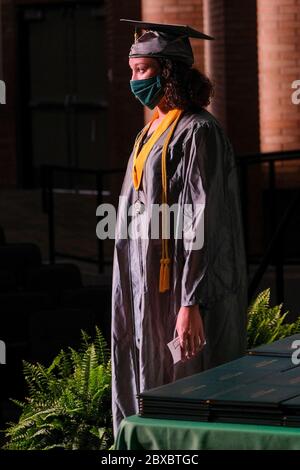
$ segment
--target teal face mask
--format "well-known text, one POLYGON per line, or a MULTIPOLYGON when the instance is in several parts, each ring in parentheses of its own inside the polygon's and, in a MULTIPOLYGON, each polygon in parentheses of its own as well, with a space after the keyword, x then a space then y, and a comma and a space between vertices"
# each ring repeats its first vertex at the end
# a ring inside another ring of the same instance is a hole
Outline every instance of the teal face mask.
POLYGON ((162 97, 163 97, 164 93, 160 78, 160 74, 155 76, 147 79, 135 80, 131 80, 130 83, 131 90, 136 97, 138 98, 141 103, 151 109, 153 109, 158 104, 162 97))

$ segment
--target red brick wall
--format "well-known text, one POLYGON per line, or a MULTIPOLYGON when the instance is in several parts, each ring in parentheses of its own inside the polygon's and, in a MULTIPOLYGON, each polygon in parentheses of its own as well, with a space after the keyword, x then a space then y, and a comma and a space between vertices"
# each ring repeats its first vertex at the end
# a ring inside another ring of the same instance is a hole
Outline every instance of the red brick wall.
POLYGON ((211 108, 212 112, 221 122, 225 128, 234 146, 237 153, 251 153, 259 150, 258 98, 257 59, 256 24, 256 0, 248 0, 243 2, 239 0, 204 0, 204 24, 208 33, 215 37, 215 41, 205 44, 205 57, 206 71, 215 84, 215 96, 211 108))
MULTIPOLYGON (((204 24, 208 33, 215 37, 215 41, 205 44, 205 59, 206 69, 215 84, 215 96, 211 106, 211 111, 221 122, 234 147, 236 154, 254 153, 259 151, 258 93, 257 56, 256 0, 243 1, 239 0, 204 0, 204 24)), ((259 168, 255 167, 250 169, 248 176, 248 187, 256 189, 249 192, 249 209, 247 223, 247 237, 249 241, 248 249, 252 254, 261 251, 262 239, 261 228, 256 221, 262 220, 260 194, 259 190, 261 174, 259 168)))
POLYGON ((204 28, 207 33, 215 38, 215 41, 205 42, 205 70, 215 85, 215 94, 209 109, 219 120, 226 129, 227 124, 226 107, 225 105, 227 100, 226 93, 226 84, 225 53, 225 16, 224 5, 223 1, 205 0, 203 1, 204 21, 204 28))
MULTIPOLYGON (((259 76, 260 114, 260 125, 261 147, 262 151, 275 151, 300 149, 300 105, 292 104, 291 95, 295 90, 291 88, 292 82, 300 79, 300 55, 299 51, 300 37, 300 0, 257 0, 258 10, 259 76)), ((300 167, 299 162, 289 162, 278 165, 280 171, 277 181, 281 186, 298 186, 300 179, 300 167)))
MULTIPOLYGON (((142 0, 142 19, 145 21, 164 23, 185 24, 189 25, 201 31, 203 30, 203 15, 202 0, 142 0)), ((194 66, 204 71, 204 41, 193 39, 191 42, 193 48, 195 60, 194 66)), ((149 110, 145 109, 145 120, 148 121, 151 114, 152 114, 149 110)))
MULTIPOLYGON (((203 30, 203 17, 202 0, 142 0, 142 19, 148 21, 165 23, 186 24, 192 26, 196 29, 203 30)), ((195 66, 203 70, 204 66, 204 41, 192 40, 192 44, 195 58, 195 66)))

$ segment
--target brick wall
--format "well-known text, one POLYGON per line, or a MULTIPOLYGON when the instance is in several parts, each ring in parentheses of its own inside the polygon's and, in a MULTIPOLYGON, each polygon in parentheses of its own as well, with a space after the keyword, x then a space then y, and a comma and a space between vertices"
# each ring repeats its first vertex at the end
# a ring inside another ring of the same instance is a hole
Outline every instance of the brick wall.
POLYGON ((300 0, 258 0, 258 23, 259 67, 260 119, 261 146, 264 151, 300 149, 300 107, 293 104, 291 100, 292 89, 291 85, 294 80, 300 79, 300 0))
MULTIPOLYGON (((202 0, 142 0, 142 19, 146 21, 166 23, 185 24, 192 26, 196 29, 203 30, 203 17, 202 0)), ((203 70, 204 66, 204 42, 195 39, 191 41, 195 58, 195 66, 203 70)))
MULTIPOLYGON (((142 19, 146 21, 162 23, 187 24, 203 32, 203 15, 202 0, 142 0, 142 19)), ((203 71, 204 69, 204 41, 195 39, 190 41, 193 48, 195 60, 195 67, 196 67, 203 71)), ((145 109, 145 121, 148 121, 152 113, 147 109, 145 109)))
MULTIPOLYGON (((300 0, 258 0, 257 5, 258 26, 259 66, 260 125, 261 151, 275 151, 300 149, 300 106, 292 103, 291 96, 294 91, 291 87, 292 81, 300 79, 300 0)), ((299 163, 289 162, 279 165, 280 174, 277 182, 282 186, 295 186, 299 184, 300 178, 300 168, 299 163)))
POLYGON ((251 153, 259 150, 258 98, 257 59, 256 24, 256 0, 248 0, 244 2, 237 0, 204 0, 204 21, 205 29, 208 33, 215 37, 215 41, 205 44, 205 69, 215 84, 215 97, 212 103, 211 110, 221 122, 226 130, 234 146, 237 153, 251 153))
MULTIPOLYGON (((222 124, 233 145, 236 154, 245 154, 259 152, 258 92, 257 59, 256 0, 241 1, 237 0, 204 0, 204 24, 208 33, 215 37, 215 41, 205 44, 205 63, 208 74, 215 83, 215 95, 210 109, 222 124)), ((248 240, 248 250, 252 253, 260 252, 262 245, 262 232, 257 220, 262 220, 262 209, 259 190, 261 177, 260 168, 254 167, 248 171, 248 188, 254 188, 248 195, 249 199, 246 236, 248 240)))
POLYGON ((227 100, 226 93, 226 80, 225 57, 225 19, 224 3, 219 1, 203 0, 204 28, 207 33, 215 38, 214 41, 209 41, 204 43, 205 53, 205 70, 206 72, 213 82, 215 87, 215 94, 209 109, 217 118, 225 128, 227 124, 226 109, 225 105, 227 100))

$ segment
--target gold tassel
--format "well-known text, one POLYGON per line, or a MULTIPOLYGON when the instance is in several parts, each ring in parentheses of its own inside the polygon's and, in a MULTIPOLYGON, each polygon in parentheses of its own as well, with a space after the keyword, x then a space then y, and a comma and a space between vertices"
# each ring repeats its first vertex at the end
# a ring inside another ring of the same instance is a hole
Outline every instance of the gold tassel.
MULTIPOLYGON (((135 142, 133 160, 132 177, 134 188, 138 190, 142 176, 144 164, 153 146, 156 142, 167 129, 170 128, 163 145, 161 162, 162 174, 162 204, 167 204, 167 169, 166 165, 168 145, 171 139, 176 126, 181 116, 183 111, 179 109, 172 109, 166 116, 143 147, 140 149, 141 142, 144 136, 147 132, 152 123, 158 116, 157 109, 154 113, 151 120, 144 128, 135 142)), ((171 261, 169 257, 168 243, 168 239, 164 239, 165 234, 166 216, 165 208, 162 212, 162 250, 160 264, 159 291, 162 293, 170 289, 170 265, 171 261)))
POLYGON ((159 288, 159 292, 163 293, 164 292, 170 289, 170 258, 161 258, 160 261, 160 273, 159 288))
MULTIPOLYGON (((162 257, 160 261, 160 271, 159 288, 159 292, 162 293, 170 289, 170 262, 168 246, 168 239, 162 238, 162 253, 162 257)), ((167 152, 168 145, 171 139, 176 126, 179 119, 182 113, 180 109, 175 120, 172 124, 169 132, 163 146, 162 153, 161 165, 162 171, 162 205, 167 204, 167 170, 166 166, 167 152)), ((165 233, 166 216, 165 209, 162 212, 162 237, 163 237, 165 233)))

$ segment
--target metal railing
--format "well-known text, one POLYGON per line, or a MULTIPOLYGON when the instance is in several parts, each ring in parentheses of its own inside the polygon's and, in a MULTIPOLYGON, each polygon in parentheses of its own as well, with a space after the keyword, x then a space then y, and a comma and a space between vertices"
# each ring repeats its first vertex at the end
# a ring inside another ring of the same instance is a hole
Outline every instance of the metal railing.
POLYGON ((95 177, 96 199, 97 208, 103 201, 103 181, 105 176, 113 174, 121 174, 125 172, 124 168, 108 170, 95 170, 79 168, 74 168, 50 165, 42 165, 41 170, 42 200, 43 211, 48 214, 48 232, 49 260, 51 264, 55 262, 56 257, 60 257, 72 259, 89 263, 97 264, 99 273, 103 272, 104 266, 109 263, 104 258, 103 241, 97 238, 97 259, 73 254, 60 252, 56 250, 56 241, 55 224, 54 220, 55 216, 54 193, 55 188, 54 183, 54 176, 58 173, 62 173, 73 176, 76 175, 87 175, 95 177))
MULTIPOLYGON (((276 162, 284 161, 300 160, 300 151, 261 153, 236 157, 239 173, 246 254, 248 254, 249 241, 248 236, 248 221, 249 199, 248 176, 250 167, 254 165, 268 164, 268 184, 266 188, 269 192, 269 205, 270 223, 272 235, 262 257, 258 262, 259 264, 249 283, 249 299, 252 298, 260 283, 265 272, 270 265, 275 265, 276 285, 276 296, 279 303, 283 301, 284 295, 284 269, 283 237, 287 226, 293 215, 299 206, 300 194, 299 188, 295 190, 293 195, 281 218, 279 220, 276 202, 276 162)), ((104 177, 108 175, 125 173, 125 168, 120 168, 109 170, 100 170, 82 169, 48 165, 43 165, 42 170, 42 193, 43 209, 48 215, 49 260, 52 264, 58 256, 97 264, 99 272, 103 272, 104 266, 111 263, 111 259, 107 262, 104 258, 103 241, 97 238, 97 259, 56 251, 54 217, 55 213, 54 200, 54 175, 60 173, 64 173, 70 176, 75 175, 93 175, 96 179, 96 202, 98 207, 103 202, 104 177)), ((248 255, 248 265, 250 260, 248 255)))
POLYGON ((248 225, 249 195, 248 180, 249 168, 254 165, 268 164, 268 184, 266 188, 269 194, 269 205, 268 203, 271 231, 272 235, 264 251, 263 258, 259 261, 259 265, 249 283, 248 295, 249 299, 252 299, 267 269, 271 264, 275 266, 276 297, 278 304, 284 300, 284 265, 283 240, 286 228, 299 206, 300 194, 299 188, 295 189, 287 206, 281 218, 278 217, 278 211, 276 193, 277 189, 276 184, 276 163, 298 160, 300 161, 300 150, 295 151, 262 153, 240 156, 237 157, 239 169, 243 220, 246 252, 248 255, 249 240, 248 238, 249 234, 248 225))

